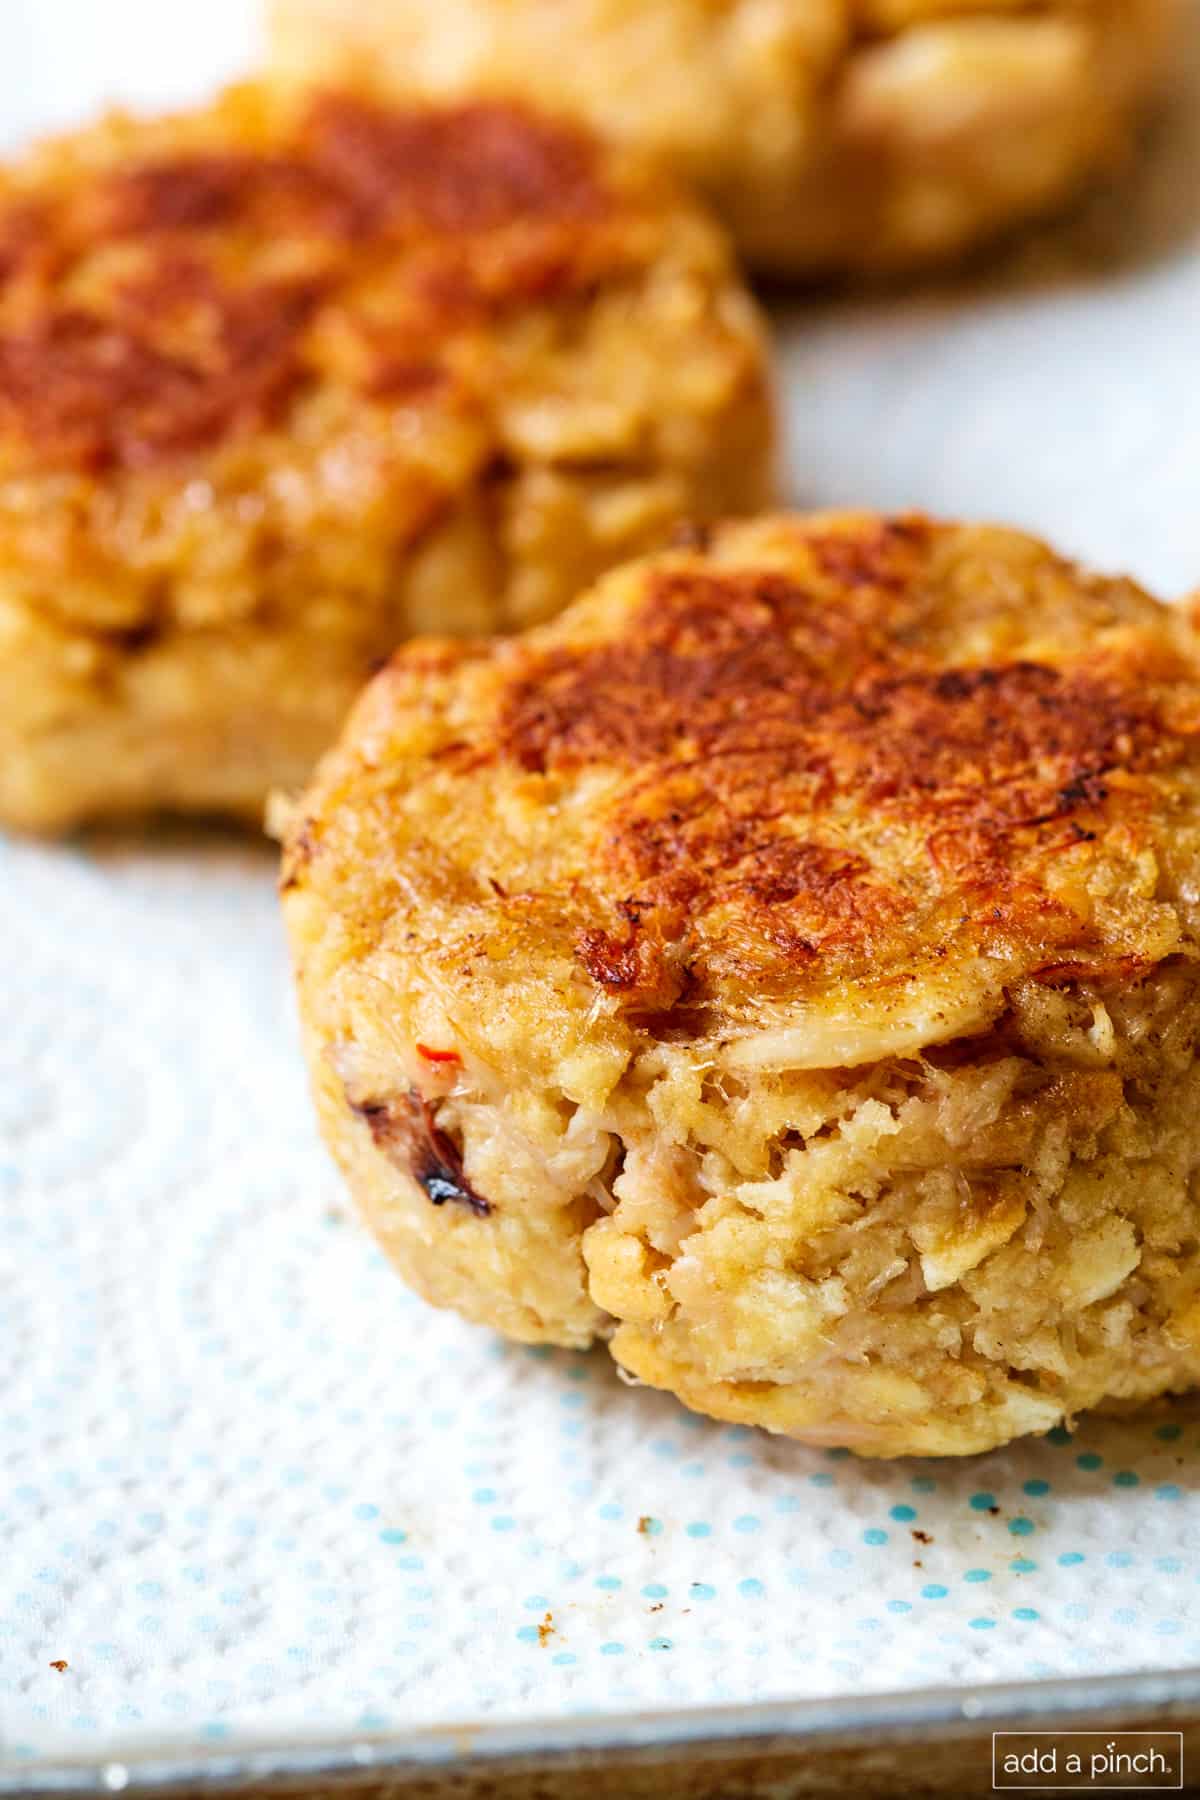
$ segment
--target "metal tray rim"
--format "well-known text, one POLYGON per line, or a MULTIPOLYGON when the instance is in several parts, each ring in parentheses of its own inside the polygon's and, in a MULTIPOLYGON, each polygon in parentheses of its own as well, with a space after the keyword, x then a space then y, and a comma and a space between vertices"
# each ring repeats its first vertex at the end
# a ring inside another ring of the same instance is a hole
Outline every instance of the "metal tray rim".
POLYGON ((974 1689, 945 1687, 868 1695, 631 1713, 592 1713, 545 1721, 451 1726, 323 1743, 276 1743, 233 1752, 216 1750, 182 1757, 165 1746, 125 1757, 0 1767, 0 1797, 103 1796, 126 1792, 168 1796, 280 1779, 328 1780, 373 1774, 400 1779, 442 1769, 480 1773, 501 1764, 568 1766, 595 1757, 635 1754, 651 1759, 685 1751, 700 1759, 738 1748, 748 1752, 773 1748, 818 1752, 822 1745, 855 1736, 902 1740, 997 1730, 1020 1721, 1050 1730, 1056 1720, 1135 1713, 1144 1718, 1200 1714, 1200 1665, 1175 1670, 1118 1673, 991 1685, 974 1689))

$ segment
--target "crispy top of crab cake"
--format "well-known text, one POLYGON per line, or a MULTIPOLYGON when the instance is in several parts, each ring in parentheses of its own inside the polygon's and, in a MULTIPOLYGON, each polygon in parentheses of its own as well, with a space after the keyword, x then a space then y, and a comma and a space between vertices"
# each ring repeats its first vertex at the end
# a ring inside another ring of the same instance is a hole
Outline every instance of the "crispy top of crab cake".
POLYGON ((1199 908, 1200 672, 1190 625, 1130 582, 1087 575, 1032 539, 1007 530, 848 514, 751 522, 610 575, 560 619, 516 641, 469 645, 424 641, 401 651, 366 691, 292 830, 284 871, 290 902, 336 915, 339 957, 351 971, 377 951, 406 965, 418 1035, 436 1044, 439 1023, 481 1060, 552 1075, 570 1097, 596 1104, 642 1040, 700 1040, 734 1068, 840 1068, 982 1032, 1014 985, 1134 980, 1166 957, 1194 956, 1199 908))
MULTIPOLYGON (((721 233, 668 181, 578 129, 504 102, 390 106, 343 93, 291 93, 245 85, 200 111, 150 120, 120 116, 41 148, 0 173, 0 568, 8 594, 74 623, 125 630, 242 620, 266 595, 277 609, 297 593, 376 592, 400 551, 420 545, 464 491, 528 467, 696 471, 687 497, 700 512, 724 479, 706 432, 709 420, 742 403, 748 486, 761 491, 768 428, 762 360, 753 309, 736 284, 721 233), (687 363, 664 379, 660 337, 685 346, 687 363), (642 343, 627 316, 633 307, 646 322, 642 343)), ((464 595, 457 631, 475 623, 480 605, 464 595)))
POLYGON ((196 112, 155 119, 117 118, 48 145, 0 174, 0 817, 37 830, 158 806, 259 815, 269 787, 303 782, 367 676, 398 642, 424 629, 463 635, 514 629, 553 614, 601 570, 662 542, 676 520, 759 508, 772 490, 773 432, 764 334, 720 230, 676 185, 625 153, 518 103, 384 104, 343 92, 299 93, 249 85, 196 112))
POLYGON ((320 389, 319 412, 303 422, 318 432, 360 398, 419 393, 437 411, 469 413, 478 378, 478 330, 504 309, 575 292, 644 259, 656 232, 653 192, 583 134, 514 106, 486 103, 390 109, 334 92, 289 100, 250 86, 232 91, 208 111, 155 121, 112 119, 92 131, 49 145, 0 179, 0 472, 152 470, 182 453, 271 430, 320 389))

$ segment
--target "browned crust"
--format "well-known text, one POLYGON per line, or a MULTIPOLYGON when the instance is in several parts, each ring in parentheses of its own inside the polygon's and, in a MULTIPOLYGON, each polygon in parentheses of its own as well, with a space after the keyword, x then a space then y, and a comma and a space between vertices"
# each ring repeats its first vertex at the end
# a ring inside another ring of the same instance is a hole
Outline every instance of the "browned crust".
POLYGON ((130 284, 110 317, 66 305, 50 308, 25 330, 0 338, 0 417, 48 465, 98 472, 111 467, 144 468, 236 433, 265 428, 278 419, 305 376, 299 341, 320 297, 317 283, 255 283, 239 292, 218 285, 201 263, 170 262, 163 256, 146 276, 130 284), (179 313, 197 308, 206 311, 206 359, 171 354, 161 343, 179 313))
POLYGON ((145 467, 281 421, 297 394, 327 373, 330 314, 341 308, 356 344, 351 382, 365 399, 416 398, 435 392, 447 378, 437 355, 442 339, 510 305, 574 292, 611 264, 617 241, 596 237, 616 209, 595 144, 576 128, 542 120, 517 106, 485 103, 395 110, 342 94, 315 97, 272 145, 188 150, 88 173, 43 194, 15 192, 0 205, 0 449, 23 466, 87 471, 145 467), (356 305, 356 286, 383 279, 392 285, 389 306, 356 305), (297 274, 266 274, 266 263, 297 266, 297 274))
MULTIPOLYGON (((1090 953, 1074 907, 1053 893, 1052 865, 1062 857, 1088 858, 1101 836, 1123 832, 1123 855, 1153 838, 1146 821, 1162 803, 1161 779, 1195 754, 1195 671, 1169 658, 1155 672, 1142 652, 1090 658, 1074 667, 1020 658, 950 666, 920 631, 943 531, 911 516, 856 530, 807 533, 808 578, 773 569, 664 566, 648 573, 641 600, 616 636, 585 646, 559 644, 522 660, 501 701, 495 756, 539 776, 616 763, 624 770, 620 796, 597 823, 591 890, 612 915, 580 930, 576 954, 592 979, 626 1004, 657 1009, 706 996, 706 954, 716 947, 724 976, 787 981, 813 967, 862 966, 911 929, 918 898, 961 937, 964 926, 983 951, 1003 939, 1044 943, 1046 980, 1085 973, 1090 953), (900 834, 915 847, 909 867, 873 857, 871 842, 900 834), (1154 677, 1186 677, 1165 712, 1154 677), (1073 943, 1065 963, 1053 951, 1058 941, 1073 943)), ((1093 973, 1109 966, 1097 942, 1093 973)))

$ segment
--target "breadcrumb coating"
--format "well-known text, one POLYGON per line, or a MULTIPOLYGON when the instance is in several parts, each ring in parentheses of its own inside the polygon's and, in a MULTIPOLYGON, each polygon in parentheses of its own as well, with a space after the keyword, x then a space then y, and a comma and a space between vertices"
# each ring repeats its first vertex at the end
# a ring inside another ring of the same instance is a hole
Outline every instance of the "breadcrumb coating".
POLYGON ((444 0, 434 9, 419 0, 271 0, 272 40, 278 69, 287 79, 327 79, 329 71, 397 93, 441 98, 478 93, 532 98, 654 153, 712 198, 752 264, 774 272, 888 271, 951 258, 1021 221, 1063 206, 1087 181, 1119 160, 1161 73, 1177 10, 1174 0, 1056 0, 1034 7, 1021 0, 444 0))

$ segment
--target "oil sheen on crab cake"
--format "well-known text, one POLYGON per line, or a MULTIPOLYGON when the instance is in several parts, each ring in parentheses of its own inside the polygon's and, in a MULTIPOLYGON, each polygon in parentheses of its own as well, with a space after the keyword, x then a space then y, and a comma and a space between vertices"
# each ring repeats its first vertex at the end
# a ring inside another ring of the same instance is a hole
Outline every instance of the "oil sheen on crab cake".
POLYGON ((664 539, 680 515, 708 517, 761 505, 769 495, 771 430, 761 329, 716 226, 634 157, 513 103, 388 106, 341 93, 285 95, 243 86, 199 112, 157 119, 112 118, 0 171, 0 820, 38 830, 150 807, 258 814, 268 788, 304 781, 368 673, 411 632, 498 632, 549 616, 605 567, 664 539))
POLYGON ((1090 575, 1012 530, 846 513, 738 524, 610 574, 557 621, 510 643, 422 642, 400 652, 368 688, 289 829, 282 883, 322 1128, 367 1220, 406 1278, 428 1298, 519 1339, 577 1346, 604 1339, 625 1371, 719 1417, 873 1455, 979 1452, 1107 1401, 1134 1402, 1191 1385, 1200 1373, 1200 1095, 1197 924, 1200 917, 1200 650, 1189 621, 1127 581, 1090 575))

